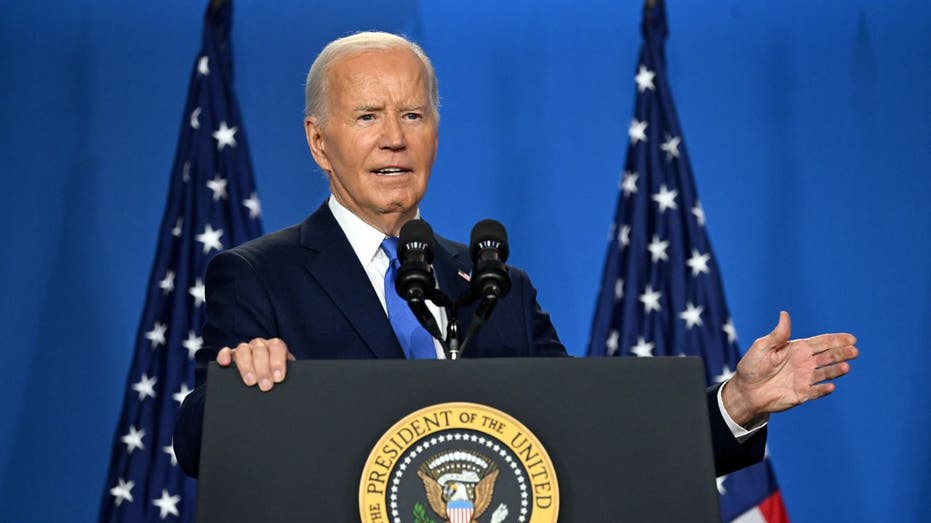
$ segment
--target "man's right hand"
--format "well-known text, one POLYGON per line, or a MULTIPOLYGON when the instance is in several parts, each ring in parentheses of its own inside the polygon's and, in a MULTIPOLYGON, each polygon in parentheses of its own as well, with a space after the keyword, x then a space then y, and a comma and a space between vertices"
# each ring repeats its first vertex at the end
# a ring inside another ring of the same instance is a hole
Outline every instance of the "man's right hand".
POLYGON ((272 389, 274 385, 284 381, 286 374, 286 361, 295 361, 296 359, 289 351, 284 341, 278 338, 268 339, 256 338, 247 343, 240 343, 236 348, 224 347, 219 351, 216 360, 220 366, 227 367, 234 362, 241 375, 243 382, 248 386, 258 385, 261 391, 266 392, 272 389))

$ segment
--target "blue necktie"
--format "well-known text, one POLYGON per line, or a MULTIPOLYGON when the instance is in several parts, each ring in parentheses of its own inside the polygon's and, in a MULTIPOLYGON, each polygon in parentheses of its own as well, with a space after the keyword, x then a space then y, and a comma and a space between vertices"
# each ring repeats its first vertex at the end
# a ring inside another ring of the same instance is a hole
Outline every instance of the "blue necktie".
POLYGON ((398 238, 390 237, 383 240, 381 247, 388 256, 390 263, 385 275, 385 294, 388 317, 397 338, 405 354, 408 359, 436 359, 436 353, 433 338, 420 324, 404 299, 399 296, 395 289, 395 283, 400 263, 397 256, 398 238))

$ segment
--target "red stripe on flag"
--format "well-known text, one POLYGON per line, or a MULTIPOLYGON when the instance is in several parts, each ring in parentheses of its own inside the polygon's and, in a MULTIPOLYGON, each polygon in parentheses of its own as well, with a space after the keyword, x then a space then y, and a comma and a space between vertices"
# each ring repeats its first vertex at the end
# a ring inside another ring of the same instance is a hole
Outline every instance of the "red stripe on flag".
POLYGON ((758 505, 758 508, 765 519, 766 523, 789 523, 789 518, 782 499, 780 491, 777 490, 758 505))

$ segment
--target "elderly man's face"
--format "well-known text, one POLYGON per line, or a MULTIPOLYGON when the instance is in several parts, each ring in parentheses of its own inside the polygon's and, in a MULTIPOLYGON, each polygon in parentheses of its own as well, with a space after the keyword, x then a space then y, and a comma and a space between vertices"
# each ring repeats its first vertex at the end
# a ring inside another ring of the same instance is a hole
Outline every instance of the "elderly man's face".
POLYGON ((342 204, 365 221, 387 233, 396 234, 400 225, 414 216, 419 203, 425 193, 437 146, 437 119, 430 106, 428 77, 422 63, 409 49, 366 52, 340 59, 332 63, 327 74, 328 117, 323 126, 312 117, 305 120, 305 130, 315 160, 329 175, 331 191, 342 204))

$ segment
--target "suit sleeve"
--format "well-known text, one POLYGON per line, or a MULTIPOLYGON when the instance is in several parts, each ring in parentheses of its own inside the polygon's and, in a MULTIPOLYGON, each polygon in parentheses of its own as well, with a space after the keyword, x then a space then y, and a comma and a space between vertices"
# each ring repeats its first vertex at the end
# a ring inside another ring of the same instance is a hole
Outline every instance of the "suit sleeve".
POLYGON ((272 305, 264 286, 259 280, 253 267, 245 257, 233 250, 220 253, 208 265, 206 277, 206 322, 203 329, 204 346, 196 355, 195 381, 196 387, 187 397, 179 410, 174 431, 174 446, 177 459, 185 473, 195 478, 198 474, 206 392, 206 365, 215 360, 219 349, 226 346, 231 347, 258 337, 269 338, 275 337, 276 327, 272 305))
POLYGON ((767 436, 767 427, 762 428, 742 443, 738 442, 725 422, 717 401, 717 392, 721 385, 716 385, 706 389, 707 409, 708 409, 716 476, 721 476, 752 465, 762 460, 764 456, 767 436))

